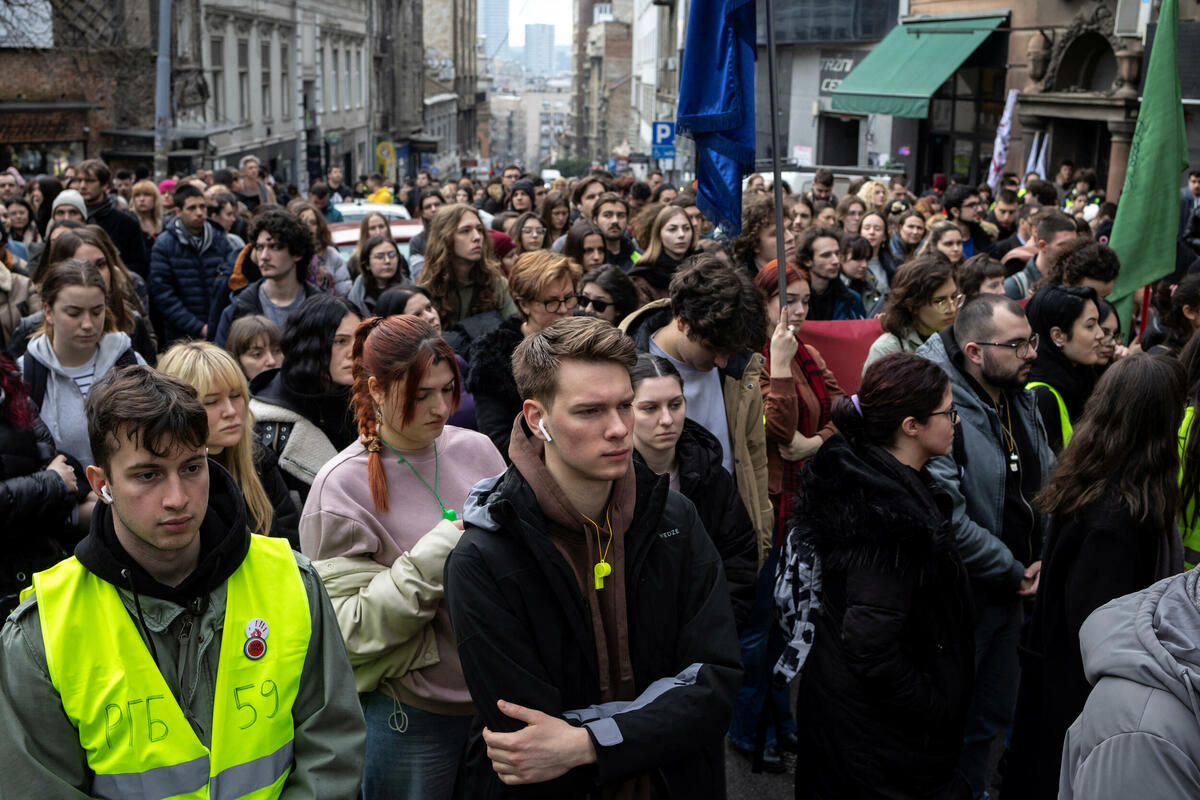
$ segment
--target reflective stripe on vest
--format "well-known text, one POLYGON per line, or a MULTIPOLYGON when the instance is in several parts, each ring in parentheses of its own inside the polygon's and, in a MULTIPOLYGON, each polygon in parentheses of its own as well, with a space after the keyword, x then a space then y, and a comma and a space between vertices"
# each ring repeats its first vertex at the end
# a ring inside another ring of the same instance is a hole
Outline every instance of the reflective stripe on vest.
POLYGON ((307 593, 287 540, 252 536, 249 550, 239 569, 228 580, 213 704, 211 748, 206 748, 199 740, 151 656, 139 630, 115 588, 70 558, 33 577, 49 676, 62 701, 64 711, 77 729, 89 768, 96 774, 90 792, 94 797, 128 800, 165 800, 169 798, 254 799, 277 798, 292 767, 294 728, 292 712, 312 631, 307 593), (266 621, 265 650, 257 660, 247 655, 248 622, 266 621))
POLYGON ((1034 381, 1026 384, 1025 389, 1032 390, 1036 387, 1043 387, 1050 391, 1056 401, 1058 407, 1061 429, 1062 446, 1064 449, 1068 445, 1073 434, 1073 429, 1065 403, 1060 393, 1053 387, 1046 383, 1038 381, 1034 381))

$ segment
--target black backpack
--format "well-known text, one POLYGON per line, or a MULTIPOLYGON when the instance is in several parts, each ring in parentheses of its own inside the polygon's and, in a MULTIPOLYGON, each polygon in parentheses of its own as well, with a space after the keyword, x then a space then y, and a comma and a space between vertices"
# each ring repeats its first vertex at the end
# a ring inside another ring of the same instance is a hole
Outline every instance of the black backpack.
MULTIPOLYGON (((26 352, 23 363, 23 379, 29 391, 29 397, 39 411, 44 400, 49 376, 49 369, 31 354, 26 352)), ((124 351, 117 359, 113 365, 113 369, 137 364, 137 359, 132 346, 124 351)))

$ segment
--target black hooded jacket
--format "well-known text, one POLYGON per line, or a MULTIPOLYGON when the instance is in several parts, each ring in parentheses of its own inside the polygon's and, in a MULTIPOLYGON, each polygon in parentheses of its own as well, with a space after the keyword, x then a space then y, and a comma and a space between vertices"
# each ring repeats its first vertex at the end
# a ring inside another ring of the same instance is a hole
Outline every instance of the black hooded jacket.
MULTIPOLYGON (((685 420, 683 431, 676 446, 680 492, 694 504, 705 529, 722 559, 735 619, 739 631, 746 621, 753 603, 757 573, 757 542, 755 530, 731 476, 722 466, 722 452, 718 440, 694 420, 685 420)), ((635 450, 635 460, 644 465, 641 455, 635 450)))
POLYGON ((602 707, 596 647, 587 605, 573 571, 546 532, 546 522, 532 487, 515 467, 474 487, 464 510, 465 531, 445 566, 446 598, 465 677, 477 710, 459 783, 474 800, 507 797, 581 798, 599 795, 599 790, 638 775, 649 775, 661 798, 696 799, 725 797, 723 740, 742 673, 737 638, 720 560, 689 501, 668 489, 668 480, 635 463, 636 497, 633 518, 624 537, 629 651, 639 699, 631 703, 613 702, 602 707), (577 710, 576 723, 603 716, 591 730, 598 757, 595 765, 573 769, 555 781, 522 787, 504 787, 493 770, 481 737, 481 728, 510 733, 523 724, 498 712, 496 699, 504 699, 558 717, 577 710), (608 732, 599 742, 597 730, 608 732))
POLYGON ((803 469, 804 496, 792 522, 794 534, 812 543, 820 560, 823 584, 814 642, 802 675, 796 716, 801 747, 797 768, 797 797, 939 798, 952 796, 959 783, 956 771, 974 672, 973 609, 967 573, 958 555, 950 517, 951 501, 926 471, 916 472, 876 446, 851 444, 843 433, 832 436, 803 469))

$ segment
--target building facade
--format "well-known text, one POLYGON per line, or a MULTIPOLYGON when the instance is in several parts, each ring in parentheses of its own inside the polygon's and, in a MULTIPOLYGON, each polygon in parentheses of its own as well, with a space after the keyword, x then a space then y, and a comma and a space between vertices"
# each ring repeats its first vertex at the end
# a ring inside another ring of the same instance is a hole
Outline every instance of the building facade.
POLYGON ((633 157, 648 168, 679 170, 683 165, 680 151, 672 162, 661 163, 650 158, 652 143, 652 123, 656 121, 674 121, 676 117, 679 79, 690 5, 689 0, 683 0, 667 5, 651 0, 634 0, 632 15, 632 74, 630 84, 630 124, 628 134, 633 157))
POLYGON ((547 77, 554 73, 554 45, 555 29, 553 25, 543 24, 525 24, 525 41, 524 50, 526 71, 529 75, 543 77, 547 77))
POLYGON ((487 61, 508 57, 509 41, 509 0, 478 0, 477 35, 484 40, 484 56, 487 61))
MULTIPOLYGON (((1108 198, 1116 200, 1124 183, 1130 143, 1136 122, 1147 51, 1142 40, 1151 41, 1158 4, 1113 0, 1088 0, 1082 3, 1063 0, 1023 0, 999 9, 987 0, 911 0, 901 11, 899 24, 868 58, 860 60, 833 93, 833 111, 862 116, 869 121, 891 117, 891 156, 901 161, 918 186, 929 186, 935 175, 964 174, 972 183, 984 180, 992 155, 992 140, 1009 92, 1018 93, 1007 169, 1021 174, 1035 137, 1047 142, 1046 170, 1053 173, 1063 159, 1096 170, 1108 198), (907 102, 891 90, 904 84, 912 95, 907 102)), ((1200 7, 1180 3, 1180 69, 1184 79, 1184 110, 1193 162, 1200 153, 1200 77, 1192 63, 1200 43, 1200 7)))

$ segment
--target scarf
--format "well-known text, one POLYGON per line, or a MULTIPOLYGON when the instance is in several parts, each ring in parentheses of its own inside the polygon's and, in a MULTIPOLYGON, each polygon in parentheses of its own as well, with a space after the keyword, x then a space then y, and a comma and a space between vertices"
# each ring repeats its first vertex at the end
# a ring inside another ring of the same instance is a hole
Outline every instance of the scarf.
MULTIPOLYGON (((810 438, 831 421, 831 402, 822 370, 803 343, 798 339, 799 345, 795 358, 802 368, 810 391, 816 398, 819 410, 815 415, 803 392, 798 390, 798 432, 810 438)), ((805 461, 784 461, 783 468, 780 500, 777 519, 777 544, 780 539, 786 523, 793 512, 798 494, 801 490, 801 470, 805 461)))

